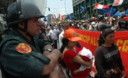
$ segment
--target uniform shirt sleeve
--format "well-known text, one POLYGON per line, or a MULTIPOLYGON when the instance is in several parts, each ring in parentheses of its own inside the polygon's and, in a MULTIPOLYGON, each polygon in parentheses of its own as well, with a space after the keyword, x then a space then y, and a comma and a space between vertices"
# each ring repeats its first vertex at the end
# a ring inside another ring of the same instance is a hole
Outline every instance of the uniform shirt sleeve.
POLYGON ((38 41, 37 39, 38 43, 40 46, 42 48, 47 45, 51 43, 46 40, 38 39, 38 41))
POLYGON ((51 43, 46 40, 35 38, 34 37, 36 44, 37 47, 38 45, 41 51, 42 49, 41 53, 43 51, 43 47, 51 43))
POLYGON ((46 60, 47 58, 47 63, 51 62, 50 61, 50 59, 38 52, 35 52, 33 51, 27 54, 24 54, 20 53, 15 49, 16 47, 19 43, 18 41, 11 41, 7 43, 2 47, 2 51, 0 59, 3 69, 8 73, 16 77, 23 77, 21 76, 25 77, 38 78, 40 78, 42 69, 43 69, 43 67, 46 63, 45 59, 46 60))

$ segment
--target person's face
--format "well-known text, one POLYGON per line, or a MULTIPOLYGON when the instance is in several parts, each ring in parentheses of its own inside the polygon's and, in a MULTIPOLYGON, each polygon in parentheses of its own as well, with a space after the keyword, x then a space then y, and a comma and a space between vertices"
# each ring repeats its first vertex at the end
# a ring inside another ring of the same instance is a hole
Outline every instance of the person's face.
POLYGON ((69 28, 69 24, 67 23, 65 23, 63 27, 64 31, 65 30, 69 28))
POLYGON ((110 34, 105 37, 107 38, 104 38, 105 42, 105 43, 112 44, 114 43, 114 33, 110 33, 110 34))
POLYGON ((71 25, 74 26, 74 24, 71 25))
POLYGON ((68 43, 68 47, 72 48, 76 46, 77 42, 75 41, 69 41, 68 43))
POLYGON ((34 36, 40 33, 40 31, 41 33, 40 28, 44 23, 40 23, 38 20, 38 18, 33 18, 29 20, 28 21, 28 25, 27 32, 28 32, 33 36, 34 36))

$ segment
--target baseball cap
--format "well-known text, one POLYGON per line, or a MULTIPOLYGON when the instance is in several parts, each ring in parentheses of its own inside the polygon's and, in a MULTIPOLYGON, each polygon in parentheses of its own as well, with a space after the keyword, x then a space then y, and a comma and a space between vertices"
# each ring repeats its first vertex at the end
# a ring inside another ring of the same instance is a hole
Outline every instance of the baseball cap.
POLYGON ((64 36, 63 34, 64 38, 70 39, 68 40, 72 41, 77 41, 81 40, 80 36, 79 38, 76 32, 72 29, 68 29, 64 31, 64 36))

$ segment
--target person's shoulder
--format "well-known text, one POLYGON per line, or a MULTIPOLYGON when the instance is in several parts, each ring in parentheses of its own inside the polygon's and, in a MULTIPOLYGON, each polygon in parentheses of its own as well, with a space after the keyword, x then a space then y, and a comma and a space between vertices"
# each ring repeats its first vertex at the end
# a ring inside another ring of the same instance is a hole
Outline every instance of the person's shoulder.
POLYGON ((103 46, 99 46, 95 49, 103 49, 105 47, 103 46))
POLYGON ((104 47, 102 46, 98 46, 95 51, 96 52, 100 52, 104 50, 104 47))
POLYGON ((1 46, 8 44, 12 44, 19 43, 23 42, 23 39, 19 38, 21 37, 10 35, 8 35, 4 37, 0 43, 0 47, 1 46))
MULTIPOLYGON (((26 54, 31 52, 32 50, 31 46, 26 42, 24 41, 20 38, 15 38, 17 37, 13 38, 11 37, 9 38, 7 37, 3 40, 2 41, 0 44, 0 48, 2 49, 2 53, 3 52, 9 53, 10 51, 14 53, 15 54, 17 54, 17 51, 19 53, 26 54), (21 39, 21 40, 20 41, 20 39, 21 39)), ((9 55, 9 54, 8 53, 8 55, 9 55)))
POLYGON ((74 52, 71 50, 66 50, 68 49, 64 50, 64 55, 68 55, 74 52))
POLYGON ((112 44, 113 49, 114 48, 118 48, 119 47, 115 44, 112 44))
POLYGON ((9 35, 5 35, 7 36, 4 36, 1 42, 6 41, 13 41, 17 39, 18 41, 19 38, 9 35))

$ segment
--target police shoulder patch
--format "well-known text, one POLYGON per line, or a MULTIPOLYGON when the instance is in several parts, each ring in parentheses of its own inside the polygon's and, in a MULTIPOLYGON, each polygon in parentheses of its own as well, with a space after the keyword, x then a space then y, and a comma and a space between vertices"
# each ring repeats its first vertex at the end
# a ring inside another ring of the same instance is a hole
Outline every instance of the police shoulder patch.
POLYGON ((16 51, 20 52, 18 53, 26 54, 31 52, 32 50, 30 46, 28 44, 24 43, 19 43, 16 47, 16 51))

